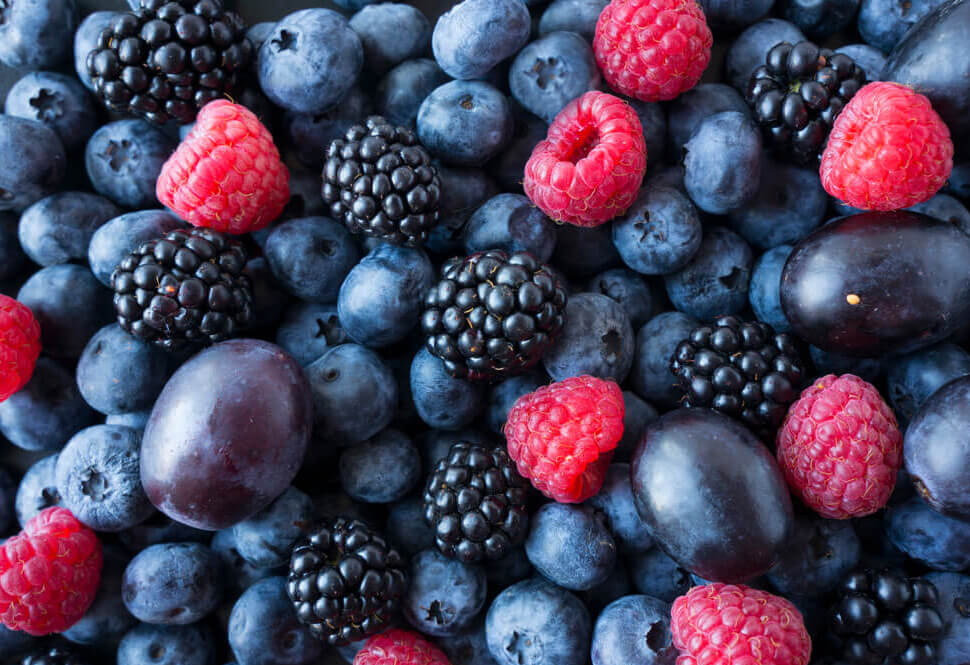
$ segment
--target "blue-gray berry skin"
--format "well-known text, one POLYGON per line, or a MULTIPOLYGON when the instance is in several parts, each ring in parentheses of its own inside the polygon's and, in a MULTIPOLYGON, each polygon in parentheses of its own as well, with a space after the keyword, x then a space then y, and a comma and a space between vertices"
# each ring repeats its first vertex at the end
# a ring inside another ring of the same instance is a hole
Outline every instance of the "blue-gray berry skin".
POLYGON ((515 116, 515 131, 511 140, 501 152, 489 165, 489 171, 506 191, 518 193, 523 192, 523 175, 525 167, 536 145, 547 137, 548 126, 546 122, 530 113, 518 112, 515 116))
POLYGON ((484 617, 470 627, 452 636, 438 638, 437 643, 448 658, 451 665, 497 665, 488 650, 484 621, 484 617))
POLYGON ((556 243, 556 234, 554 224, 526 197, 519 194, 504 193, 493 197, 487 201, 472 214, 466 225, 464 242, 466 254, 471 254, 492 249, 500 249, 510 253, 525 251, 530 253, 542 262, 548 261, 552 254, 556 243))
POLYGON ((105 424, 112 425, 118 425, 133 428, 142 432, 150 416, 150 410, 106 415, 105 424))
POLYGON ((497 64, 516 53, 527 43, 531 28, 531 21, 528 8, 521 0, 463 0, 441 16, 436 23, 432 36, 432 47, 436 61, 449 76, 458 79, 475 79, 483 77, 497 64))
POLYGON ((910 2, 900 2, 896 0, 862 0, 857 19, 858 31, 866 43, 886 53, 890 52, 912 26, 939 7, 944 4, 945 0, 914 0, 910 2))
POLYGON ((525 394, 533 392, 541 386, 549 383, 549 379, 542 372, 532 372, 518 376, 509 378, 497 384, 491 389, 488 400, 488 405, 485 417, 491 431, 498 435, 502 434, 509 412, 516 401, 525 394))
POLYGON ((424 508, 423 499, 420 493, 412 494, 390 505, 388 512, 386 533, 390 543, 403 554, 412 555, 435 546, 435 539, 434 532, 424 519, 424 508))
POLYGON ((589 42, 573 32, 553 32, 533 41, 520 51, 512 63, 509 72, 509 86, 513 97, 525 108, 550 123, 568 103, 590 90, 596 89, 602 80, 589 42))
POLYGON ((10 0, 3 5, 0 26, 0 63, 12 68, 55 69, 69 58, 71 47, 71 37, 78 22, 78 8, 75 0, 10 0))
POLYGON ((348 448, 342 453, 339 463, 339 472, 342 485, 353 499, 367 503, 389 503, 401 499, 421 481, 421 455, 408 436, 397 430, 386 429, 370 439, 348 448))
POLYGON ((552 503, 546 503, 532 516, 530 532, 525 542, 525 548, 529 561, 544 577, 565 588, 578 591, 591 589, 605 581, 612 571, 617 555, 617 547, 602 518, 589 507, 552 503))
POLYGON ((640 122, 647 151, 648 171, 658 167, 664 163, 664 157, 667 132, 667 119, 664 107, 658 102, 646 102, 632 98, 623 98, 633 108, 640 122))
POLYGON ((290 111, 302 113, 321 113, 337 105, 356 82, 364 61, 364 51, 360 38, 351 28, 346 18, 334 11, 326 9, 305 9, 288 15, 277 24, 258 52, 257 69, 260 87, 273 103, 290 111))
POLYGON ((216 657, 217 644, 210 630, 200 623, 188 625, 156 625, 141 623, 126 633, 118 647, 117 665, 143 665, 148 662, 154 665, 210 665, 216 657))
MULTIPOLYGON (((286 112, 283 117, 283 131, 300 162, 318 172, 322 169, 330 143, 336 139, 342 138, 350 127, 371 114, 372 100, 359 86, 355 86, 345 96, 338 105, 322 113, 308 113, 286 112)), ((313 176, 314 189, 319 190, 320 184, 318 173, 313 176)), ((319 191, 314 191, 312 196, 319 199, 319 191)), ((296 216, 308 215, 313 213, 304 213, 296 216)))
POLYGON ((790 332, 790 325, 781 307, 780 298, 780 287, 781 277, 785 263, 793 248, 792 246, 783 244, 770 249, 760 256, 754 265, 749 286, 749 298, 752 309, 759 320, 770 325, 777 333, 790 332))
POLYGON ((54 193, 63 179, 66 167, 66 157, 63 144, 54 131, 47 126, 39 122, 4 114, 0 116, 0 211, 21 211, 42 198, 54 193))
POLYGON ((559 337, 543 355, 543 365, 550 376, 555 380, 560 381, 572 376, 590 375, 619 382, 625 379, 632 366, 635 346, 635 335, 629 318, 622 306, 606 296, 596 293, 581 293, 570 297, 566 307, 566 323, 559 337))
POLYGON ((901 504, 891 506, 886 513, 885 530, 891 543, 910 557, 935 570, 958 572, 970 568, 970 522, 941 514, 932 509, 920 497, 914 497, 901 504))
POLYGON ((631 579, 636 590, 640 593, 671 603, 678 597, 684 594, 694 585, 689 571, 682 567, 658 547, 629 558, 631 579))
POLYGON ((76 433, 59 454, 55 471, 55 481, 63 504, 82 522, 96 531, 119 532, 146 519, 155 511, 141 487, 139 462, 140 431, 116 425, 96 425, 76 433))
POLYGON ((592 626, 588 610, 573 594, 541 578, 531 578, 508 587, 499 594, 490 606, 486 618, 486 640, 491 655, 499 665, 585 665, 588 659, 592 626))
POLYGON ((479 566, 466 564, 446 557, 435 549, 428 549, 419 553, 412 559, 408 590, 403 602, 403 612, 408 622, 422 633, 436 637, 452 636, 469 627, 485 605, 487 584, 484 569, 479 566))
POLYGON ((171 625, 186 625, 200 620, 217 607, 223 596, 222 563, 216 554, 206 546, 198 543, 164 543, 147 547, 132 559, 125 571, 122 588, 124 604, 134 616, 148 623, 171 625))
MULTIPOLYGON (((916 212, 921 212, 934 218, 953 223, 964 232, 970 234, 970 210, 959 200, 953 196, 944 193, 940 193, 923 202, 912 206, 907 209, 916 212)), ((953 184, 952 173, 950 183, 953 184)))
POLYGON ((900 356, 891 363, 888 370, 888 397, 898 419, 909 421, 930 396, 945 384, 952 380, 970 373, 970 355, 963 348, 952 342, 944 342, 900 356))
POLYGON ((836 53, 842 53, 850 57, 865 72, 867 80, 871 82, 880 80, 882 71, 885 65, 886 59, 886 54, 874 47, 867 44, 860 43, 843 45, 833 51, 836 53))
MULTIPOLYGON (((424 99, 436 88, 447 82, 449 78, 432 59, 425 58, 417 58, 403 61, 386 73, 377 86, 374 99, 376 110, 394 125, 414 128, 419 108, 424 99)), ((442 197, 446 196, 443 190, 442 197)))
POLYGON ((32 260, 43 267, 73 261, 82 261, 86 259, 91 238, 98 228, 122 212, 110 201, 100 196, 84 192, 61 192, 40 200, 25 210, 21 217, 18 229, 19 240, 24 250, 32 260))
POLYGON ((608 468, 601 490, 587 501, 588 505, 603 513, 608 527, 619 549, 626 553, 644 552, 653 547, 654 542, 645 523, 641 519, 634 503, 630 482, 630 465, 623 463, 614 463, 608 468))
POLYGON ((110 276, 120 261, 143 242, 162 236, 171 231, 186 226, 182 222, 168 212, 161 210, 144 210, 120 215, 106 222, 93 233, 87 251, 87 256, 93 275, 104 285, 110 287, 110 276))
POLYGON ((31 519, 43 510, 61 504, 61 499, 56 486, 55 473, 57 454, 40 459, 28 468, 24 474, 18 486, 14 504, 17 520, 21 528, 31 519))
POLYGON ((237 599, 240 594, 260 580, 275 576, 286 575, 287 566, 281 566, 269 568, 261 568, 253 565, 240 555, 232 527, 218 531, 212 538, 209 546, 222 560, 225 572, 225 599, 237 599))
POLYGON ((639 274, 627 268, 613 268, 592 277, 586 284, 584 291, 601 294, 606 296, 620 304, 629 317, 635 331, 653 316, 655 309, 658 305, 659 296, 652 284, 648 284, 645 278, 639 274))
POLYGON ((684 147, 685 186, 692 201, 704 212, 721 215, 742 206, 756 196, 760 180, 763 158, 762 147, 762 137, 759 129, 747 114, 734 111, 725 111, 705 118, 697 127, 684 147))
POLYGON ((612 224, 613 243, 624 262, 630 268, 644 275, 662 275, 677 271, 689 262, 701 246, 702 238, 702 227, 697 209, 683 193, 671 187, 648 184, 643 188, 630 208, 612 224))
POLYGON ((412 396, 419 416, 428 426, 443 429, 458 429, 473 422, 483 408, 484 388, 479 384, 451 377, 446 371, 441 360, 432 355, 426 348, 422 348, 415 356, 411 364, 410 381, 412 396))
POLYGON ((802 517, 797 519, 789 547, 784 551, 780 560, 767 574, 767 579, 783 596, 818 597, 836 588, 848 574, 852 572, 859 563, 861 552, 861 543, 850 521, 828 520, 816 517, 802 517))
POLYGON ((877 385, 887 372, 887 363, 884 358, 861 358, 848 356, 823 350, 814 346, 809 346, 809 354, 818 375, 835 374, 839 375, 847 373, 854 374, 870 383, 877 385))
POLYGON ((105 124, 93 134, 85 149, 85 167, 94 189, 120 206, 132 209, 147 208, 157 205, 155 185, 163 165, 177 146, 175 141, 157 127, 144 120, 136 119, 127 119, 105 124))
POLYGON ((260 581, 248 588, 236 602, 229 617, 228 638, 232 653, 239 665, 276 665, 280 663, 307 665, 319 662, 324 653, 324 642, 311 636, 307 628, 299 622, 285 590, 285 577, 272 577, 260 581))
POLYGON ((717 113, 733 110, 750 116, 750 112, 741 92, 724 83, 711 83, 701 83, 681 95, 670 103, 668 114, 668 130, 670 151, 671 155, 678 156, 698 125, 706 118, 717 113))
POLYGON ((670 370, 670 360, 678 345, 698 324, 697 319, 681 312, 672 311, 659 314, 646 323, 637 333, 633 367, 631 371, 631 386, 638 396, 652 403, 666 407, 671 407, 677 404, 682 394, 678 388, 670 370))
POLYGON ((704 12, 707 22, 714 28, 734 30, 750 25, 766 15, 774 4, 774 0, 698 0, 704 12))
POLYGON ((439 224, 431 230, 428 241, 425 246, 428 251, 440 256, 449 257, 462 253, 465 227, 472 214, 481 206, 500 191, 498 184, 483 169, 475 168, 451 167, 439 163, 438 168, 442 186, 439 224))
POLYGON ((727 52, 725 62, 725 77, 733 88, 740 91, 746 90, 749 81, 754 69, 763 64, 769 50, 778 43, 784 41, 794 44, 806 39, 798 27, 791 22, 776 18, 768 18, 748 26, 734 41, 727 52))
POLYGON ((77 644, 113 648, 123 635, 137 623, 137 619, 128 612, 123 603, 121 590, 123 574, 131 556, 116 545, 106 545, 103 550, 104 561, 97 594, 91 606, 80 620, 62 634, 65 639, 77 644))
MULTIPOLYGON (((509 102, 503 93, 488 83, 481 81, 451 81, 433 90, 421 104, 416 120, 417 132, 421 142, 432 155, 447 163, 459 166, 481 166, 501 152, 511 139, 514 131, 514 120, 509 102)), ((522 0, 508 0, 518 4, 522 0)))
POLYGON ((926 580, 934 584, 939 592, 940 600, 938 607, 944 622, 944 635, 936 647, 936 654, 940 663, 955 664, 970 662, 970 608, 970 575, 947 572, 932 572, 924 576, 926 580))
POLYGON ((55 131, 68 151, 83 146, 98 126, 98 112, 92 97, 81 83, 73 77, 55 72, 31 72, 19 79, 8 92, 5 107, 6 114, 41 122, 55 131))
POLYGON ((612 571, 605 581, 590 589, 577 594, 586 605, 590 612, 591 616, 597 616, 608 605, 616 600, 633 592, 632 582, 625 561, 618 559, 612 571))
POLYGON ((264 249, 265 257, 276 280, 286 292, 304 301, 316 303, 331 303, 335 301, 342 282, 360 258, 360 251, 356 242, 344 226, 326 217, 305 217, 289 220, 275 227, 267 237, 264 249))
POLYGON ((628 462, 645 427, 659 417, 657 409, 630 390, 623 390, 623 397, 625 410, 624 415, 624 433, 614 453, 613 462, 628 462))
POLYGON ((289 556, 293 545, 314 519, 315 508, 308 495, 291 486, 265 508, 251 517, 236 524, 232 528, 236 550, 249 563, 259 568, 272 568, 285 565, 289 560, 289 556))
POLYGON ((73 55, 74 69, 78 78, 87 89, 93 91, 93 87, 90 72, 87 66, 87 55, 96 48, 98 38, 102 30, 109 27, 120 13, 116 11, 95 11, 85 17, 81 22, 74 34, 73 47, 73 55))
POLYGON ((340 324, 336 306, 332 304, 320 304, 297 302, 287 307, 276 332, 276 343, 305 367, 321 357, 330 349, 348 341, 346 334, 340 324))
POLYGON ((797 25, 809 38, 822 40, 847 28, 854 21, 860 5, 860 0, 782 0, 778 4, 783 16, 797 25))
POLYGON ((557 232, 558 237, 551 264, 572 277, 588 277, 622 264, 621 258, 612 240, 611 225, 606 224, 593 228, 585 228, 566 224, 558 227, 557 232))
POLYGON ((655 598, 644 595, 628 595, 615 601, 606 607, 596 620, 592 639, 591 658, 593 665, 628 665, 633 662, 642 665, 659 665, 669 662, 676 657, 676 650, 673 646, 670 630, 670 604, 655 598))
POLYGON ((740 312, 748 303, 747 293, 753 260, 751 248, 740 236, 722 227, 713 227, 706 231, 700 248, 688 263, 678 271, 665 276, 665 282, 668 296, 678 310, 701 320, 710 320, 717 316, 740 312))
POLYGON ((431 25, 427 18, 418 8, 408 4, 387 2, 364 7, 349 20, 350 27, 360 36, 364 51, 365 65, 373 74, 379 76, 403 61, 423 55, 430 45, 431 25))
POLYGON ((592 42, 600 13, 609 4, 609 0, 555 0, 544 9, 539 21, 538 28, 539 34, 543 36, 556 31, 568 31, 577 33, 588 41, 592 42))

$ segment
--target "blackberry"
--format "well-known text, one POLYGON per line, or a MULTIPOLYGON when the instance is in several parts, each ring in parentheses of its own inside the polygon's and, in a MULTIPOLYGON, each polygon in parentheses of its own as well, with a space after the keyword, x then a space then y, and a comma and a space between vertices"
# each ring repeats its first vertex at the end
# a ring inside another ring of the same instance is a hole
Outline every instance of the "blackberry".
POLYGON ((71 651, 60 647, 54 647, 36 652, 23 658, 22 660, 18 661, 18 665, 87 665, 87 661, 71 651))
POLYGON ((299 620, 307 626, 312 635, 334 646, 344 645, 384 630, 399 606, 407 587, 407 580, 404 562, 397 551, 389 547, 385 539, 362 522, 338 516, 331 521, 318 524, 293 549, 287 583, 287 593, 295 608, 299 620))
POLYGON ((86 63, 96 93, 110 110, 131 113, 161 124, 173 119, 182 124, 191 123, 204 105, 232 91, 252 60, 253 48, 245 33, 246 27, 237 13, 224 11, 219 0, 144 0, 140 9, 120 14, 99 36, 96 47, 88 54, 86 63))
POLYGON ((842 584, 832 615, 832 626, 842 645, 842 660, 851 665, 930 665, 936 663, 935 644, 943 634, 944 627, 942 618, 938 610, 938 591, 932 583, 923 579, 908 579, 899 572, 885 570, 878 572, 866 571, 852 573, 842 584))
POLYGON ((699 326, 676 348, 670 366, 684 393, 683 405, 687 407, 709 407, 743 421, 763 436, 773 436, 786 414, 789 405, 797 399, 805 372, 793 338, 787 334, 775 334, 770 325, 760 322, 744 322, 733 316, 718 317, 712 325, 699 326))
POLYGON ((442 279, 427 294, 421 322, 428 350, 443 361, 446 369, 453 377, 477 380, 494 380, 520 373, 536 365, 547 347, 557 338, 564 324, 567 295, 565 290, 551 269, 526 252, 509 253, 499 250, 490 250, 466 257, 449 259, 441 268, 442 279))
POLYGON ((754 70, 746 91, 746 99, 757 121, 776 150, 799 163, 806 164, 818 160, 836 117, 860 88, 866 84, 866 74, 849 56, 822 48, 809 41, 803 41, 793 45, 785 41, 777 44, 769 51, 765 63, 754 70))
POLYGON ((452 446, 447 456, 439 461, 426 486, 423 499, 426 520, 434 531, 437 547, 445 555, 466 563, 503 558, 515 546, 522 542, 527 532, 528 516, 526 505, 528 484, 519 474, 504 448, 491 448, 460 441, 452 446))
POLYGON ((237 240, 205 227, 172 231, 160 238, 143 243, 119 263, 111 277, 117 319, 120 326, 137 338, 169 350, 179 348, 189 343, 217 342, 228 338, 249 324, 252 313, 253 298, 250 280, 243 272, 247 259, 245 250, 237 240))
POLYGON ((354 125, 347 130, 344 139, 336 139, 329 146, 323 171, 322 195, 335 219, 342 220, 351 233, 374 237, 396 244, 418 246, 424 243, 439 217, 440 181, 436 167, 432 164, 430 155, 419 143, 415 134, 410 130, 390 124, 382 116, 370 116, 363 125, 354 125))

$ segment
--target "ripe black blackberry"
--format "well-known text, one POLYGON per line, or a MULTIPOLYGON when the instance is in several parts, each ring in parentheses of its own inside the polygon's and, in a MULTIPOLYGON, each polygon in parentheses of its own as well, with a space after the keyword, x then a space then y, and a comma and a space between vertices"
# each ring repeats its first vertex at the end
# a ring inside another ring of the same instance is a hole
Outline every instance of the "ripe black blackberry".
POLYGON ((887 570, 878 572, 865 571, 851 574, 842 584, 832 616, 832 627, 842 644, 841 659, 850 665, 930 665, 936 663, 935 644, 943 634, 944 624, 938 609, 938 591, 932 583, 923 579, 908 579, 899 572, 887 570))
POLYGON ((522 542, 526 534, 528 522, 528 514, 526 506, 528 484, 519 474, 504 448, 490 448, 460 441, 452 446, 447 456, 439 461, 426 486, 423 498, 426 522, 434 529, 437 546, 442 553, 465 563, 502 558, 515 546, 522 542))
POLYGON ((800 163, 806 164, 817 160, 823 148, 836 117, 860 88, 866 84, 866 76, 863 70, 847 55, 820 48, 810 41, 803 41, 793 45, 785 41, 775 45, 768 53, 765 64, 754 70, 746 91, 746 99, 760 125, 777 151, 800 163))
POLYGON ((110 110, 133 113, 160 124, 174 119, 183 125, 194 121, 197 111, 209 102, 231 92, 252 60, 253 48, 245 33, 245 25, 236 13, 224 11, 219 0, 143 0, 142 8, 121 14, 100 34, 96 48, 87 55, 87 65, 96 92, 110 110))
POLYGON ((60 647, 54 647, 36 652, 25 657, 21 660, 17 661, 18 665, 88 665, 87 661, 71 651, 60 647))
POLYGON ((671 361, 671 369, 684 392, 683 404, 687 407, 709 407, 745 422, 761 435, 772 436, 785 417, 789 405, 797 399, 805 373, 794 339, 786 333, 776 334, 769 325, 761 322, 744 322, 733 316, 718 317, 712 325, 702 325, 692 331, 687 339, 678 344, 671 361))
POLYGON ((353 125, 346 133, 344 139, 336 139, 329 146, 323 172, 322 197, 330 205, 332 215, 343 222, 352 233, 379 238, 392 243, 419 247, 437 223, 439 215, 440 181, 436 167, 431 162, 431 156, 418 142, 416 135, 410 130, 390 124, 382 116, 370 116, 363 125, 353 125))
POLYGON ((204 227, 173 231, 158 239, 145 242, 119 263, 111 278, 118 324, 134 336, 168 350, 176 349, 190 343, 218 342, 228 338, 248 325, 252 314, 253 298, 250 280, 243 272, 247 259, 245 250, 237 240, 204 227))
POLYGON ((490 250, 466 257, 449 259, 442 267, 442 278, 427 294, 421 322, 428 350, 443 361, 446 369, 453 377, 480 380, 500 379, 523 372, 538 363, 544 351, 559 335, 565 320, 566 291, 552 271, 529 253, 519 252, 510 255, 500 250, 490 250))
POLYGON ((312 635, 334 646, 344 645, 384 630, 398 607, 407 587, 407 580, 404 563, 397 551, 389 547, 385 539, 361 521, 340 517, 318 524, 293 548, 287 584, 287 593, 295 608, 299 620, 307 626, 312 635))

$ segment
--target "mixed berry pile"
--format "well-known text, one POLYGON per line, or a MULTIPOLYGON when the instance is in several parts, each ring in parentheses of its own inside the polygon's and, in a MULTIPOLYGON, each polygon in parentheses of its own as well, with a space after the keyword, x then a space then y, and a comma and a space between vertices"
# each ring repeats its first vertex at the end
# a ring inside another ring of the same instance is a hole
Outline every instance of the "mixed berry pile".
POLYGON ((99 11, 78 0, 0 0, 0 474, 0 665, 970 665, 970 0, 414 0, 333 0, 255 25, 247 20, 284 11, 270 3, 224 0, 129 0, 99 11))

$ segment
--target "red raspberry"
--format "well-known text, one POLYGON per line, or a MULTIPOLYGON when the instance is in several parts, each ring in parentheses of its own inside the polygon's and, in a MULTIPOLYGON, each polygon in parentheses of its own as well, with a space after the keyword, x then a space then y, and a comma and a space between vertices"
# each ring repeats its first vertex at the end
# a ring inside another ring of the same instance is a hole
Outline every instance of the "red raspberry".
POLYGON ((43 511, 29 521, 22 532, 0 545, 0 622, 11 629, 39 635, 61 632, 69 628, 81 618, 94 600, 100 579, 102 564, 102 546, 94 532, 79 522, 68 509, 52 507, 43 511))
POLYGON ((692 588, 687 594, 676 599, 673 605, 671 629, 674 646, 681 652, 675 665, 807 665, 811 654, 811 641, 800 612, 786 599, 741 585, 714 584, 692 588))
POLYGON ((649 102, 673 99, 696 85, 710 61, 713 38, 702 9, 695 0, 613 0, 602 10, 597 23, 593 44, 597 64, 611 87, 622 94, 649 102))
POLYGON ((30 379, 41 350, 40 327, 29 308, 10 297, 0 294, 0 402, 4 401, 23 387, 30 379))
POLYGON ((599 492, 615 449, 623 434, 624 403, 622 393, 616 383, 589 376, 578 376, 545 386, 519 398, 510 410, 504 430, 510 456, 516 461, 519 473, 530 480, 535 488, 548 497, 562 503, 580 503, 599 492))
POLYGON ((873 82, 861 88, 836 118, 821 160, 820 175, 825 190, 831 195, 856 208, 885 211, 905 208, 927 200, 937 193, 946 182, 952 169, 954 149, 947 126, 933 109, 928 99, 907 86, 886 82, 873 82))
POLYGON ((547 138, 536 145, 526 165, 523 186, 528 197, 552 220, 585 227, 597 226, 625 212, 635 199, 641 185, 646 168, 647 155, 641 124, 634 110, 620 98, 597 91, 591 91, 572 101, 554 119, 548 130, 547 138))
POLYGON ((865 516, 876 512, 886 504, 893 490, 902 457, 902 436, 893 413, 872 385, 851 374, 839 376, 828 375, 815 381, 791 407, 777 437, 777 455, 782 470, 790 487, 807 505, 825 518, 842 519, 865 516))
POLYGON ((262 229, 281 214, 289 198, 289 175, 269 132, 252 112, 243 106, 224 100, 216 100, 206 105, 198 115, 195 126, 164 165, 156 185, 156 194, 159 200, 190 224, 229 233, 240 234, 262 229))
POLYGON ((450 665, 448 658, 439 648, 427 641, 417 633, 400 629, 391 629, 369 639, 354 658, 353 665, 450 665))

